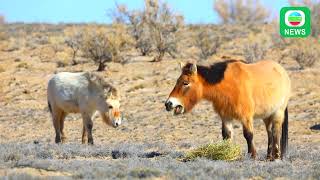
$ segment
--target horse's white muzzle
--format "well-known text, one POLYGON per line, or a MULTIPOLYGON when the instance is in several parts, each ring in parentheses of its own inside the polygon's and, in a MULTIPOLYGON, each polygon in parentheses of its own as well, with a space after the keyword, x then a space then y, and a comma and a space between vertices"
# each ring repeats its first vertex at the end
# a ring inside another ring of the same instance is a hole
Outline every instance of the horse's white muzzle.
POLYGON ((116 118, 115 117, 112 121, 113 127, 115 127, 115 128, 121 125, 122 118, 120 117, 116 118))
POLYGON ((184 107, 180 101, 179 100, 179 99, 171 97, 165 102, 165 104, 166 110, 169 111, 173 110, 174 115, 176 115, 181 114, 185 112, 184 107))

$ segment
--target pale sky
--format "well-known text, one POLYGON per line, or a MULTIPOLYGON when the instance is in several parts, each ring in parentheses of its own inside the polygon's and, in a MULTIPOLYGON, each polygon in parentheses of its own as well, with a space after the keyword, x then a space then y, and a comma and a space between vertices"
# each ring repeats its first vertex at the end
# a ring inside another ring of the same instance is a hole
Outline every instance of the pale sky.
MULTIPOLYGON (((0 14, 5 16, 7 22, 19 22, 32 23, 36 22, 55 23, 86 23, 90 22, 103 23, 111 23, 111 19, 107 15, 107 10, 115 7, 115 1, 119 4, 125 3, 129 9, 143 8, 143 0, 0 0, 0 14)), ((219 23, 219 19, 217 15, 213 10, 213 0, 167 0, 167 1, 171 8, 180 14, 184 15, 186 22, 195 24, 202 23, 219 23)), ((270 17, 277 17, 281 7, 289 5, 286 0, 262 0, 262 2, 270 11, 270 17)))

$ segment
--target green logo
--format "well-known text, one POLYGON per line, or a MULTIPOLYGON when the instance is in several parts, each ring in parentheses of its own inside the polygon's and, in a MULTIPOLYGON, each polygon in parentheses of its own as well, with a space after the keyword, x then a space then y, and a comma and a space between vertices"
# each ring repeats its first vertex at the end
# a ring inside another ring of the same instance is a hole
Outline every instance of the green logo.
POLYGON ((311 24, 310 11, 308 7, 283 7, 280 11, 280 33, 282 37, 297 37, 301 38, 309 36, 311 32, 311 24))

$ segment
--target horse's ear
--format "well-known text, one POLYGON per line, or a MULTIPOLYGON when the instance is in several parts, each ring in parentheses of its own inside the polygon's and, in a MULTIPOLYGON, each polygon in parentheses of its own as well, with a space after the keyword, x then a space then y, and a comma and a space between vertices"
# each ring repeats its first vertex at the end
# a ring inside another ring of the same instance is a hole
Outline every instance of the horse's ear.
POLYGON ((180 61, 179 63, 181 71, 182 69, 183 71, 183 67, 185 66, 185 63, 180 61))
POLYGON ((194 62, 190 67, 190 71, 195 74, 197 73, 197 66, 194 62))

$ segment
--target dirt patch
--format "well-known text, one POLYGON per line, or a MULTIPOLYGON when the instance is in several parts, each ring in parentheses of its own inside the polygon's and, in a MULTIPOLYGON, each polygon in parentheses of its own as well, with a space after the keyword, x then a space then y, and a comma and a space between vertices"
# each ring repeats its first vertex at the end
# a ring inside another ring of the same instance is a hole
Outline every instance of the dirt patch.
POLYGON ((71 173, 56 171, 51 171, 43 169, 39 169, 27 167, 23 167, 19 168, 14 168, 10 169, 0 170, 0 176, 10 178, 8 179, 14 178, 12 179, 19 178, 29 178, 36 179, 41 178, 56 177, 54 178, 62 177, 67 179, 69 177, 71 180, 72 175, 71 173))

